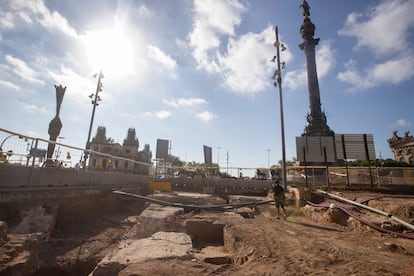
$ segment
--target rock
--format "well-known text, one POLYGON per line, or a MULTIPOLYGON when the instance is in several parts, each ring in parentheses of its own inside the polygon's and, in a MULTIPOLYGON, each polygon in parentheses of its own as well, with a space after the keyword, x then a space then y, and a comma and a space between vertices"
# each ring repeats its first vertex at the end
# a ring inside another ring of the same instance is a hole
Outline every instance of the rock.
POLYGON ((14 234, 8 234, 8 241, 0 247, 0 275, 32 275, 36 271, 38 263, 38 250, 39 244, 36 235, 14 234))
POLYGON ((311 200, 311 192, 310 190, 305 188, 306 189, 292 188, 291 186, 290 191, 290 193, 294 195, 294 197, 296 200, 296 205, 297 207, 301 207, 305 206, 307 201, 311 200))
POLYGON ((256 214, 257 216, 257 211, 248 207, 244 207, 240 208, 237 208, 234 212, 241 215, 242 217, 247 218, 251 218, 255 217, 256 214))
POLYGON ((178 218, 178 217, 184 213, 184 211, 182 208, 172 207, 165 207, 155 204, 150 204, 141 214, 139 217, 138 222, 140 225, 140 229, 138 234, 137 232, 137 237, 142 238, 148 237, 155 233, 159 231, 176 232, 185 232, 183 226, 178 218))
POLYGON ((310 205, 305 205, 302 209, 304 214, 311 219, 316 222, 326 222, 326 218, 325 215, 326 209, 317 208, 310 205))
POLYGON ((123 240, 119 245, 119 249, 112 254, 106 255, 89 275, 117 275, 122 269, 131 264, 142 263, 149 260, 168 258, 181 258, 190 259, 194 257, 190 254, 192 246, 191 238, 186 233, 162 232, 157 232, 148 238, 136 240, 123 240))
POLYGON ((342 210, 338 208, 334 207, 336 208, 329 208, 327 212, 329 220, 329 222, 331 222, 339 224, 345 226, 347 225, 347 220, 348 222, 349 215, 342 210))
POLYGON ((403 247, 399 245, 393 243, 385 242, 384 245, 384 249, 394 252, 406 253, 406 249, 403 247))
POLYGON ((7 232, 7 224, 5 222, 1 221, 0 222, 0 245, 4 242, 8 241, 7 232))
POLYGON ((200 252, 199 253, 195 253, 194 256, 198 259, 207 263, 209 263, 219 265, 224 264, 228 264, 232 263, 232 258, 229 254, 224 251, 224 247, 222 246, 209 246, 202 248, 200 252))
POLYGON ((393 223, 389 221, 383 221, 380 226, 384 229, 396 232, 399 232, 403 230, 403 226, 401 224, 393 223))
POLYGON ((53 230, 56 222, 57 214, 57 207, 47 208, 51 210, 48 210, 42 206, 37 206, 27 210, 22 210, 21 215, 22 219, 18 225, 10 229, 11 233, 21 234, 40 233, 41 238, 47 238, 53 230))

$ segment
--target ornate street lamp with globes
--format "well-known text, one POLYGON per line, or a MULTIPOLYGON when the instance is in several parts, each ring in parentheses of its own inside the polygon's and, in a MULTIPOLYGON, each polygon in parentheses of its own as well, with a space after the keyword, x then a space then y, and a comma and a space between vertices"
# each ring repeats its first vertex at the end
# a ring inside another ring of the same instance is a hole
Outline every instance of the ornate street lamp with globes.
POLYGON ((279 27, 275 26, 275 34, 276 40, 274 46, 276 50, 276 55, 270 60, 276 63, 276 69, 271 79, 274 80, 273 86, 278 87, 279 95, 280 110, 281 130, 282 152, 282 182, 285 189, 287 189, 286 172, 286 159, 285 144, 284 121, 283 103, 282 90, 282 78, 281 69, 285 69, 285 62, 280 62, 280 52, 287 50, 285 46, 279 42, 278 28, 279 27))
MULTIPOLYGON (((91 102, 93 106, 89 129, 88 136, 86 144, 86 150, 89 150, 90 148, 91 131, 92 131, 93 124, 95 113, 96 108, 99 104, 97 103, 102 100, 99 96, 99 92, 102 92, 103 85, 101 80, 105 77, 104 76, 101 70, 100 73, 94 75, 95 79, 97 77, 98 79, 97 83, 96 92, 95 94, 90 94, 89 96, 92 100, 91 102)), ((86 169, 86 166, 89 153, 90 152, 86 151, 84 153, 84 161, 83 168, 86 169)))

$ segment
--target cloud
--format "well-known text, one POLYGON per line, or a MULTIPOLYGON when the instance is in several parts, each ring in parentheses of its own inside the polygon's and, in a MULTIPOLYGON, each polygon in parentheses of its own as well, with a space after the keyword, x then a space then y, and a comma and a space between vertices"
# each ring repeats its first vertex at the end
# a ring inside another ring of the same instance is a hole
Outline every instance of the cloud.
POLYGON ((8 12, 0 11, 0 29, 4 30, 11 29, 15 27, 14 16, 12 13, 8 12))
POLYGON ((358 69, 357 62, 351 59, 345 66, 345 71, 338 73, 338 79, 351 85, 348 91, 364 90, 385 84, 398 84, 413 77, 414 77, 414 55, 404 57, 400 57, 388 60, 381 63, 375 64, 362 70, 358 69))
MULTIPOLYGON (((230 38, 227 47, 227 53, 222 56, 220 55, 218 60, 225 79, 224 82, 232 91, 243 94, 254 94, 263 90, 268 86, 270 82, 269 78, 271 74, 272 68, 274 71, 274 64, 269 61, 274 54, 276 49, 272 45, 275 38, 272 36, 273 32, 273 27, 269 26, 259 34, 252 33, 248 33, 237 38, 230 38)), ((289 51, 285 51, 282 57, 283 61, 288 62, 292 57, 289 51)))
POLYGON ((215 59, 215 51, 220 45, 220 38, 223 36, 234 36, 235 32, 234 28, 241 23, 241 15, 246 9, 238 0, 230 1, 200 0, 194 0, 194 10, 195 14, 193 20, 193 29, 188 36, 189 44, 193 50, 192 54, 198 64, 197 69, 201 70, 205 70, 210 73, 220 73, 219 67, 215 59))
POLYGON ((154 13, 148 9, 145 5, 140 5, 142 6, 139 6, 137 10, 139 15, 144 17, 149 18, 153 17, 154 13))
POLYGON ((20 87, 10 82, 6 81, 0 80, 0 86, 4 87, 4 88, 18 91, 21 90, 20 87))
POLYGON ((283 80, 284 81, 283 83, 287 88, 291 90, 295 90, 306 85, 307 83, 307 72, 305 68, 303 67, 302 69, 290 71, 287 72, 283 80))
POLYGON ((154 61, 164 69, 168 71, 171 78, 176 79, 177 75, 175 71, 177 68, 177 63, 171 56, 167 54, 157 47, 152 45, 148 45, 147 48, 147 56, 154 61))
POLYGON ((381 56, 398 53, 412 47, 409 42, 410 34, 409 29, 414 28, 414 18, 412 15, 414 12, 414 2, 410 0, 395 0, 391 1, 383 1, 377 6, 369 10, 365 15, 360 13, 355 12, 348 15, 345 25, 342 29, 338 31, 338 35, 353 37, 357 39, 356 49, 363 47, 367 47, 377 55, 381 56))
POLYGON ((29 103, 22 103, 23 106, 26 111, 36 114, 41 113, 48 113, 48 111, 46 107, 39 107, 33 104, 29 103))
MULTIPOLYGON (((269 25, 261 33, 254 33, 250 32, 236 37, 235 29, 242 21, 242 14, 248 9, 238 1, 216 1, 212 0, 208 1, 194 0, 194 8, 193 29, 188 36, 189 45, 192 49, 192 54, 197 63, 197 69, 206 71, 211 74, 216 74, 222 77, 223 85, 228 88, 233 92, 246 95, 253 95, 266 89, 272 83, 269 79, 275 67, 270 61, 275 52, 273 45, 275 39, 273 27, 269 25), (227 43, 225 47, 221 45, 227 43)), ((294 58, 288 49, 281 54, 282 59, 287 63, 294 58)))
POLYGON ((328 74, 335 65, 335 51, 334 51, 332 46, 333 42, 329 40, 323 42, 319 48, 316 53, 316 60, 318 77, 322 78, 328 74))
MULTIPOLYGON (((328 40, 321 43, 321 44, 317 49, 315 56, 317 69, 318 79, 321 79, 327 75, 332 69, 336 65, 335 58, 335 52, 333 49, 333 41, 328 40)), ((307 85, 307 75, 306 64, 303 64, 302 68, 298 70, 288 71, 285 76, 283 80, 284 80, 284 85, 291 90, 295 90, 299 88, 307 85)))
MULTIPOLYGON (((223 85, 235 93, 253 95, 262 91, 270 84, 269 76, 273 66, 269 61, 274 54, 275 50, 273 46, 274 38, 273 26, 269 26, 260 33, 247 33, 238 37, 235 34, 235 27, 241 23, 241 15, 246 11, 246 7, 238 1, 206 1, 194 0, 194 6, 195 14, 193 20, 193 31, 188 35, 189 45, 192 49, 192 54, 198 64, 197 69, 222 76, 223 85), (220 47, 223 42, 228 42, 226 47, 220 47)), ((290 60, 292 56, 288 50, 283 55, 286 62, 290 60)))
POLYGON ((209 112, 210 111, 205 111, 203 112, 198 114, 195 116, 205 122, 208 122, 214 119, 218 118, 218 116, 214 114, 209 112))
POLYGON ((387 84, 395 85, 414 77, 414 52, 410 44, 409 40, 413 33, 411 30, 414 28, 414 1, 395 0, 391 1, 383 1, 377 6, 370 9, 366 14, 356 13, 355 12, 348 15, 345 25, 337 34, 357 38, 356 50, 366 47, 375 55, 375 61, 364 68, 359 68, 356 61, 352 59, 345 64, 345 71, 338 73, 338 79, 351 85, 348 91, 366 90, 380 85, 387 84))
POLYGON ((168 105, 176 108, 185 107, 191 107, 207 104, 207 102, 205 99, 199 98, 179 98, 177 99, 164 99, 163 102, 168 105))
POLYGON ((162 111, 154 112, 146 112, 146 115, 153 117, 155 117, 159 119, 165 119, 173 115, 172 114, 172 113, 168 111, 164 110, 160 110, 162 111))
POLYGON ((167 70, 171 71, 177 68, 177 64, 176 61, 157 47, 156 46, 148 45, 147 48, 148 57, 162 65, 167 70))
POLYGON ((71 68, 61 65, 60 67, 60 71, 57 72, 53 71, 48 71, 46 74, 53 80, 55 84, 65 86, 67 87, 66 94, 70 97, 75 95, 74 99, 81 100, 83 101, 83 98, 76 96, 83 96, 87 97, 85 93, 89 93, 91 91, 95 91, 97 85, 90 80, 81 76, 74 72, 71 68))
POLYGON ((396 127, 400 127, 402 128, 409 127, 413 124, 411 122, 405 119, 398 119, 393 125, 396 127))
POLYGON ((49 30, 57 30, 62 32, 71 37, 77 38, 76 30, 71 27, 66 19, 56 11, 50 11, 45 5, 43 1, 31 1, 9 0, 8 3, 7 21, 2 20, 0 27, 5 23, 7 23, 9 27, 13 27, 17 25, 16 22, 23 22, 27 23, 38 22, 40 25, 49 30))
POLYGON ((32 69, 23 61, 17 58, 15 58, 10 55, 6 55, 5 58, 6 62, 10 65, 6 65, 5 68, 13 72, 13 73, 21 78, 34 84, 38 84, 45 85, 44 81, 38 78, 38 73, 32 69))

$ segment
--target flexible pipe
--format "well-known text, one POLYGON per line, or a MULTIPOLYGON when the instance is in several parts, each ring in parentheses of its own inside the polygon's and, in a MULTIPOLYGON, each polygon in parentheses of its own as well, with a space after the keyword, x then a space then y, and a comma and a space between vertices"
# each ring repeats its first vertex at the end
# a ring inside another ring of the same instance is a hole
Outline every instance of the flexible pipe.
POLYGON ((367 199, 360 202, 361 204, 365 204, 372 200, 380 199, 384 197, 384 195, 380 195, 382 196, 379 196, 367 199))
POLYGON ((371 211, 382 215, 390 218, 398 222, 408 228, 412 230, 414 230, 414 225, 412 225, 406 222, 391 214, 377 209, 363 204, 357 203, 359 202, 354 201, 341 197, 331 194, 322 190, 316 190, 316 192, 320 193, 334 199, 354 205, 371 211))
MULTIPOLYGON (((408 234, 397 232, 382 228, 366 220, 355 215, 351 212, 344 208, 339 206, 335 206, 334 208, 336 208, 340 209, 350 216, 364 224, 380 232, 389 234, 409 239, 413 239, 414 241, 414 236, 408 234)), ((312 202, 308 201, 307 202, 308 204, 319 208, 324 208, 328 209, 332 207, 330 206, 320 204, 316 204, 312 202)))

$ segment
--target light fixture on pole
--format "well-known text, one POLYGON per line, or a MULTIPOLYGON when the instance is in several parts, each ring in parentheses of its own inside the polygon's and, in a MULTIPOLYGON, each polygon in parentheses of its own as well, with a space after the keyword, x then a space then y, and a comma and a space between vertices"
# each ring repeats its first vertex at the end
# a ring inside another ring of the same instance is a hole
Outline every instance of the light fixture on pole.
MULTIPOLYGON (((95 113, 96 108, 99 104, 97 103, 102 100, 101 99, 98 94, 103 91, 102 89, 103 87, 102 80, 104 76, 101 70, 99 74, 94 74, 94 78, 98 77, 97 86, 95 94, 90 94, 89 96, 92 100, 91 102, 93 106, 89 129, 88 136, 86 144, 86 150, 90 150, 90 141, 93 124, 95 113)), ((88 157, 89 153, 90 152, 86 151, 84 153, 84 162, 83 167, 85 170, 86 166, 88 157)))
POLYGON ((270 170, 270 153, 271 149, 267 149, 268 155, 268 167, 270 170))
POLYGON ((282 84, 281 69, 285 69, 285 62, 280 63, 280 52, 287 50, 285 46, 279 42, 278 28, 279 27, 275 26, 275 34, 276 40, 274 46, 276 49, 276 55, 270 61, 275 62, 277 67, 271 79, 276 81, 272 84, 276 87, 278 87, 279 94, 280 110, 281 130, 282 152, 282 182, 285 189, 287 189, 286 172, 286 160, 285 143, 284 122, 283 105, 282 88, 282 84))

